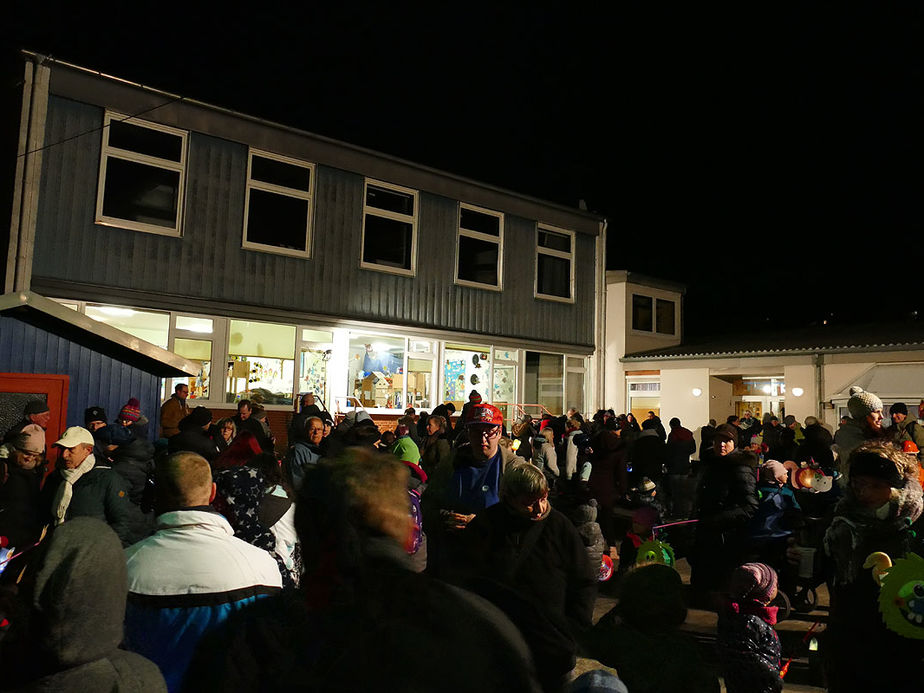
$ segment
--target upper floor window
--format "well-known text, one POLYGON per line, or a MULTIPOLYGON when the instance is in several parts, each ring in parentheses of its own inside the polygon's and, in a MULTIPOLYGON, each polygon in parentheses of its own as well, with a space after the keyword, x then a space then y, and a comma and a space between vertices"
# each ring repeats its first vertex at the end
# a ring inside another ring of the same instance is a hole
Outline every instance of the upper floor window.
POLYGON ((656 301, 656 331, 661 334, 675 335, 675 302, 659 298, 656 301))
POLYGON ((101 158, 95 222, 103 224, 166 235, 180 236, 181 231, 187 148, 187 132, 115 113, 107 112, 104 117, 101 158))
POLYGON ((414 275, 416 271, 416 251, 418 195, 416 191, 391 184, 367 180, 365 184, 361 267, 409 275, 414 275))
POLYGON ((501 289, 503 233, 503 214, 461 203, 459 212, 459 236, 456 277, 457 283, 485 288, 501 289))
POLYGON ((313 164, 265 152, 251 150, 249 154, 243 244, 244 248, 254 249, 304 257, 310 256, 311 204, 315 170, 313 164))
POLYGON ((574 232, 538 224, 537 229, 536 296, 547 299, 569 301, 574 301, 574 232))
POLYGON ((675 320, 676 312, 676 305, 675 301, 636 294, 632 294, 632 330, 648 332, 655 332, 659 334, 672 335, 676 334, 675 320))

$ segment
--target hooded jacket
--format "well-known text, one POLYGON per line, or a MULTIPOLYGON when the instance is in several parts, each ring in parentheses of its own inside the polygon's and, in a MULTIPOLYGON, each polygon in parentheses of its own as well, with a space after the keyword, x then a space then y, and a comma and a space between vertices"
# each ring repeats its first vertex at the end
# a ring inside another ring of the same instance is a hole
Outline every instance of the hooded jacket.
POLYGON ((3 662, 17 662, 16 666, 5 667, 4 688, 12 683, 36 691, 130 691, 158 693, 166 690, 163 677, 155 664, 139 655, 117 649, 122 639, 127 587, 124 555, 118 537, 105 523, 93 518, 77 517, 63 524, 54 531, 46 547, 36 560, 34 578, 24 585, 24 597, 28 599, 31 612, 25 636, 19 643, 25 648, 22 653, 3 651, 3 662))

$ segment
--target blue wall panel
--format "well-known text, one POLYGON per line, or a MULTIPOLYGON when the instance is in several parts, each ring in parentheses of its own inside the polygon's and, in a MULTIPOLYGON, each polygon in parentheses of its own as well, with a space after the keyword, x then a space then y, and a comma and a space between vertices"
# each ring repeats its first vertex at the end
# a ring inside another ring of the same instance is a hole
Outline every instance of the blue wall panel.
POLYGON ((0 372, 70 375, 66 422, 68 426, 82 425, 85 408, 96 405, 104 406, 110 421, 114 420, 123 405, 133 396, 140 400, 142 413, 150 420, 149 431, 152 438, 156 436, 159 420, 161 378, 9 316, 0 316, 0 372))

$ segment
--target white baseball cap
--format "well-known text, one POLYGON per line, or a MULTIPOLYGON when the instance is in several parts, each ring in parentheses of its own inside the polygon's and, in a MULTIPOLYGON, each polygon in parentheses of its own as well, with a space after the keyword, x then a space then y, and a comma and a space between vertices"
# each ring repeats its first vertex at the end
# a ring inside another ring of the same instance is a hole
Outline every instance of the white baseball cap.
POLYGON ((94 439, 91 433, 85 428, 77 426, 67 428, 60 440, 54 443, 54 445, 66 448, 72 448, 81 443, 92 445, 94 444, 94 439))

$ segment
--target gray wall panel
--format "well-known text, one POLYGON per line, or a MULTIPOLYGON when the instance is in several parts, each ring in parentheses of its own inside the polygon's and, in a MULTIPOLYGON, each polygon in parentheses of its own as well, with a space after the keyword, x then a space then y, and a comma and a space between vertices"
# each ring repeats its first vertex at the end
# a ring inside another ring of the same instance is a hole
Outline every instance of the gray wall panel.
MULTIPOLYGON (((241 249, 247 150, 242 144, 190 132, 182 239, 93 224, 101 139, 98 131, 48 148, 45 152, 34 267, 34 276, 138 290, 149 293, 198 298, 229 304, 246 304, 348 318, 581 345, 593 345, 594 237, 576 233, 576 304, 568 304, 534 299, 536 221, 505 215, 503 293, 453 285, 459 202, 438 195, 419 193, 417 277, 408 277, 359 268, 364 180, 359 174, 318 166, 311 260, 241 249)), ((50 101, 46 143, 58 142, 101 126, 102 109, 53 96, 50 101)))

